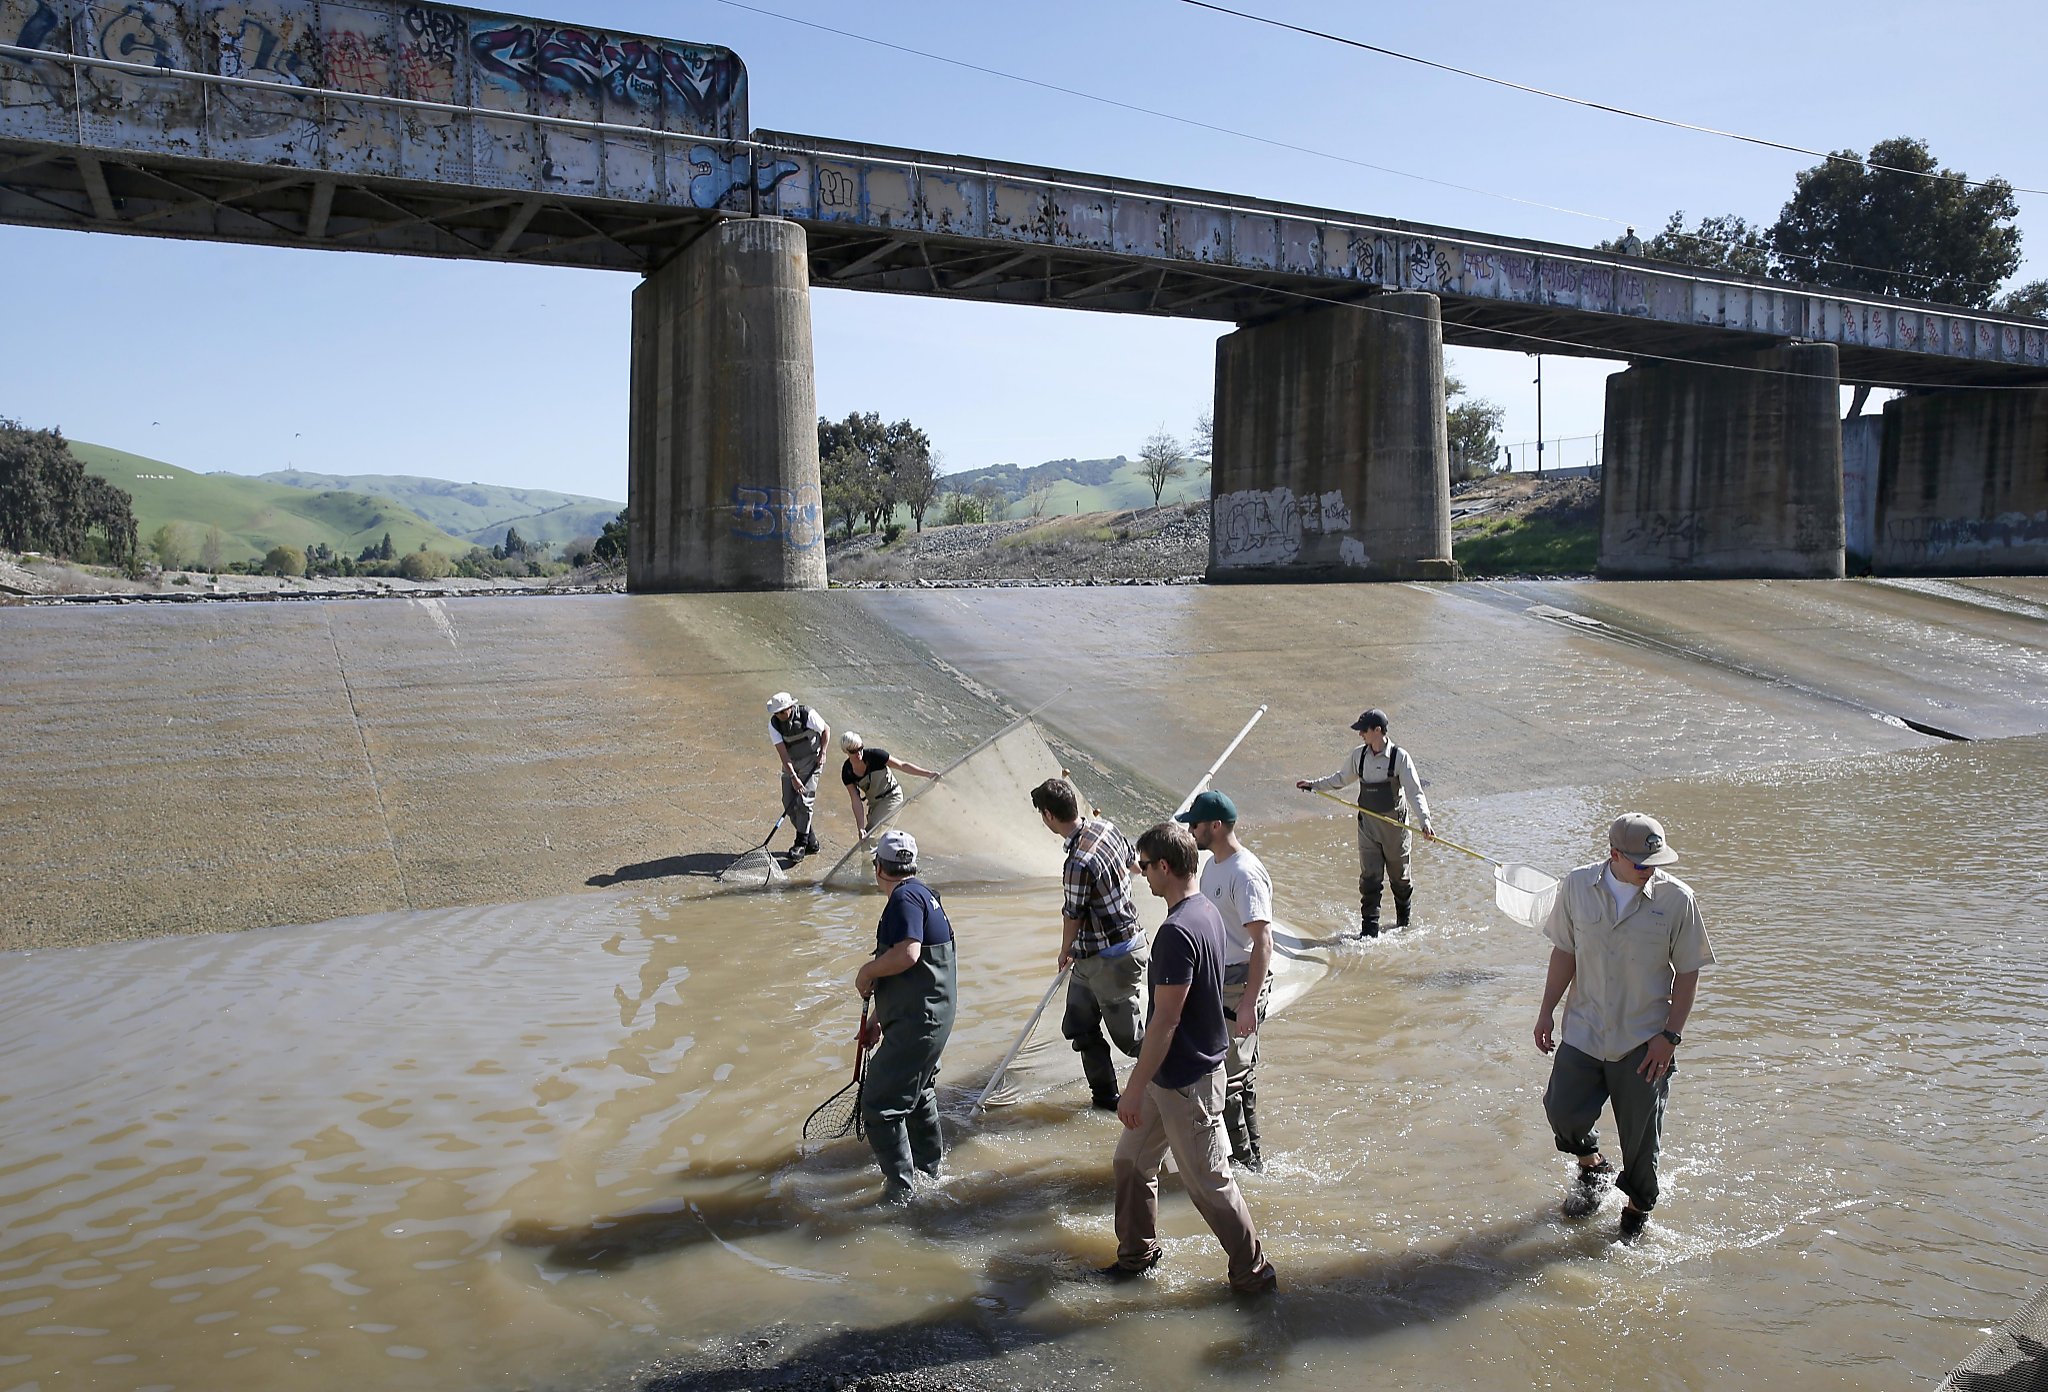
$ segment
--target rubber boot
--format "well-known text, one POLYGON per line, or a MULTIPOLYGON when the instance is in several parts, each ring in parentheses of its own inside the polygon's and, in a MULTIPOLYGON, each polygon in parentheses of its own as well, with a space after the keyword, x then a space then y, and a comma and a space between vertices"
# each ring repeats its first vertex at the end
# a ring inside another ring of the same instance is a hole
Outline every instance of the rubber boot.
POLYGON ((1263 1167, 1257 1121, 1255 1092, 1249 1085, 1229 1095, 1226 1100, 1224 1115, 1233 1166, 1258 1173, 1263 1167))
POLYGON ((864 1116, 867 1138, 884 1178, 883 1203, 899 1204, 907 1201, 912 1191, 913 1162, 911 1149, 904 1124, 899 1121, 885 1120, 871 1112, 864 1116))
POLYGON ((1114 1110, 1120 1098, 1120 1084, 1108 1043, 1099 1037, 1092 1041, 1076 1041, 1076 1049, 1080 1054, 1084 1072, 1090 1087, 1093 1105, 1101 1110, 1114 1110))
POLYGON ((928 1077, 916 1106, 905 1120, 909 1147, 915 1169, 934 1178, 939 1174, 944 1148, 939 1113, 932 1081, 928 1077))
POLYGON ((1403 880, 1393 880, 1390 885, 1393 895, 1396 913, 1396 927, 1404 929, 1410 926, 1413 889, 1412 882, 1403 880))
POLYGON ((1361 908, 1361 938, 1376 938, 1380 931, 1381 904, 1383 884, 1383 875, 1362 876, 1360 880, 1361 908))

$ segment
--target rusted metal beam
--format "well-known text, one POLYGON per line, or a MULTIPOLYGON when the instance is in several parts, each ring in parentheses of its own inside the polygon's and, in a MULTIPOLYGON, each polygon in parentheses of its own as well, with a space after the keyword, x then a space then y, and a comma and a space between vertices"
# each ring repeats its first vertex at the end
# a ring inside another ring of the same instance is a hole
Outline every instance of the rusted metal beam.
POLYGON ((333 179, 322 179, 315 183, 305 231, 306 240, 316 242, 324 239, 337 185, 333 179))
POLYGON ((502 256, 509 252, 543 206, 544 199, 534 197, 526 200, 518 207, 490 246, 490 255, 502 256))
POLYGON ((1028 251, 1007 257, 978 273, 953 282, 948 288, 955 290, 970 289, 997 279, 1007 272, 1037 259, 1044 254, 1042 249, 1035 248, 1028 251))

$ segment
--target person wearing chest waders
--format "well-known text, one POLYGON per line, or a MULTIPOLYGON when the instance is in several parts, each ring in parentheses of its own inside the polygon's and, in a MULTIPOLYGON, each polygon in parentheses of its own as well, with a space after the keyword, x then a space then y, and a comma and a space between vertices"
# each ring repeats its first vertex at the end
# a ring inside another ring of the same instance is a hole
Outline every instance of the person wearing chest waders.
POLYGON ((1361 744, 1337 772, 1317 780, 1297 780, 1296 788, 1307 791, 1331 790, 1358 783, 1358 835, 1360 862, 1361 938, 1375 938, 1380 934, 1382 889, 1390 878, 1398 928, 1410 926, 1413 887, 1410 873, 1413 837, 1407 826, 1418 824, 1426 839, 1434 839, 1429 809, 1413 759, 1389 739, 1387 715, 1374 707, 1366 710, 1350 728, 1359 733, 1361 744))
POLYGON ((1065 851, 1059 971, 1071 972, 1061 1030, 1081 1059, 1095 1109, 1115 1111, 1121 1092, 1109 1041, 1129 1057, 1137 1057, 1144 1041, 1146 947, 1129 886, 1134 853, 1129 842, 1108 818, 1082 816, 1078 794, 1066 778, 1053 778, 1032 789, 1031 800, 1045 827, 1063 839, 1065 851))
POLYGON ((1220 791, 1206 790, 1174 819, 1189 827, 1197 849, 1211 853, 1200 873, 1199 890, 1216 908, 1225 930, 1223 1004, 1230 1035, 1226 1060, 1223 1117, 1233 1167, 1258 1172, 1263 1168, 1257 1117, 1255 1072, 1260 1048, 1259 1030, 1271 1000, 1273 889, 1270 875, 1258 857, 1236 839, 1237 808, 1232 800, 1220 791))
POLYGON ((847 731, 840 737, 840 746, 847 756, 842 765, 841 778, 848 791, 857 839, 886 822, 902 807, 906 799, 901 785, 894 775, 896 771, 929 779, 938 777, 936 772, 896 758, 883 749, 866 747, 859 732, 847 731))
POLYGON ((818 780, 830 734, 829 725, 813 710, 799 702, 788 692, 778 692, 767 701, 771 739, 782 766, 782 812, 791 822, 795 836, 787 856, 792 863, 820 850, 813 818, 818 780))
POLYGON ((914 1173, 936 1178, 944 1155, 935 1084, 940 1058, 953 1026, 957 996, 954 932, 938 895, 918 878, 916 841, 907 831, 889 830, 881 834, 874 849, 874 879, 889 897, 878 923, 874 956, 858 970, 855 986, 863 999, 871 999, 882 1040, 867 1068, 860 1098, 867 1137, 885 1179, 884 1204, 902 1204, 911 1196, 914 1173))
POLYGON ((1679 860, 1656 818, 1629 813, 1610 823, 1608 857, 1571 871, 1564 879, 1543 930, 1552 947, 1533 1039, 1539 1052, 1555 1057, 1543 1104, 1559 1150, 1577 1157, 1576 1185, 1562 1207, 1566 1217, 1583 1217, 1596 1210, 1610 1183, 1626 1196, 1618 1234, 1625 1243, 1639 1238, 1660 1195, 1657 1168, 1675 1054, 1696 998, 1699 971, 1716 962, 1692 889, 1662 868, 1679 860), (1596 1130, 1601 1111, 1611 1100, 1623 1165, 1618 1175, 1602 1154, 1596 1130), (1555 1009, 1569 989, 1560 1039, 1555 1009))

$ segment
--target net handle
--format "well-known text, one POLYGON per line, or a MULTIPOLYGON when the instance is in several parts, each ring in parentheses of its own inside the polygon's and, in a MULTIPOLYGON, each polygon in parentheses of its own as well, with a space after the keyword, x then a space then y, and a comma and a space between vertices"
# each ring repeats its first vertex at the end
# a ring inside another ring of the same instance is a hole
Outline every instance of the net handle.
MULTIPOLYGON (((1316 795, 1332 801, 1349 810, 1405 830, 1415 830, 1411 824, 1359 806, 1324 789, 1311 789, 1316 795)), ((1427 839, 1487 863, 1498 869, 1504 863, 1478 851, 1450 840, 1442 835, 1427 839)))

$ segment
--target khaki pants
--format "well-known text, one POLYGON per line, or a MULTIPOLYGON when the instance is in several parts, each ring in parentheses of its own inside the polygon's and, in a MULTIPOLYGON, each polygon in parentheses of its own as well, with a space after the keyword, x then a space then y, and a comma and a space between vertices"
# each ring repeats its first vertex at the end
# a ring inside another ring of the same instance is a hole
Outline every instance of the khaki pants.
POLYGON ((1169 1150, 1173 1154, 1187 1195, 1226 1251, 1231 1285, 1257 1289, 1268 1267, 1251 1218, 1228 1164, 1222 1117, 1224 1074, 1219 1067, 1185 1088, 1169 1089, 1154 1083, 1145 1089, 1139 1126, 1125 1129, 1114 1152, 1115 1212, 1119 1264, 1132 1269, 1144 1268, 1157 1259, 1158 1173, 1169 1150))

